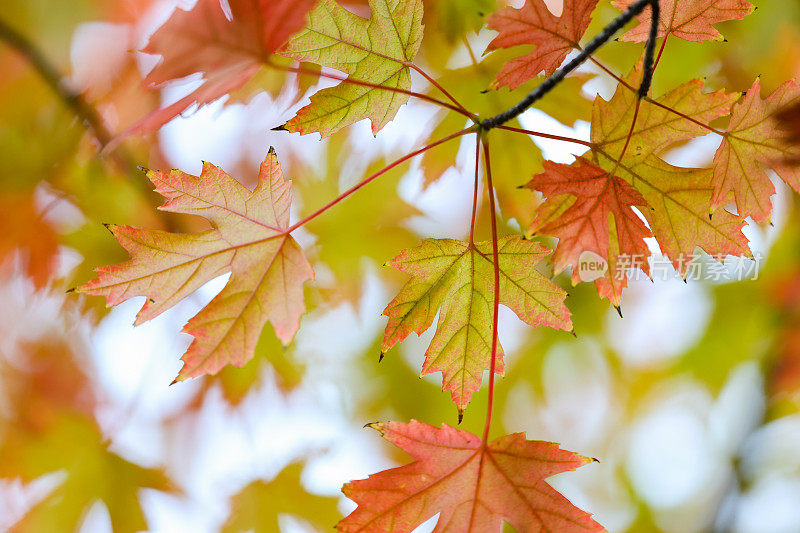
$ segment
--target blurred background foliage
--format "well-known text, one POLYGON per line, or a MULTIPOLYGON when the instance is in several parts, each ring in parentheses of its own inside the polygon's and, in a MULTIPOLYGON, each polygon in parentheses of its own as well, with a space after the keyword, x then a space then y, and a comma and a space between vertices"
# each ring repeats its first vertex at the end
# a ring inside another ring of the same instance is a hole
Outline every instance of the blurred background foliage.
MULTIPOLYGON (((106 311, 100 299, 66 296, 66 290, 89 279, 95 267, 125 260, 125 254, 101 225, 108 222, 183 232, 202 228, 202 220, 156 212, 158 201, 137 166, 198 171, 201 160, 214 161, 250 186, 266 149, 274 144, 294 185, 299 218, 415 146, 463 127, 463 118, 411 104, 375 139, 362 123, 324 143, 270 130, 290 117, 312 80, 260 78, 226 107, 217 104, 174 121, 155 136, 131 139, 101 154, 102 144, 149 111, 187 91, 187 85, 149 91, 140 83, 154 59, 135 52, 181 0, 4 0, 0 21, 26 38, 29 48, 21 51, 0 40, 0 310, 0 527, 15 531, 326 531, 353 506, 337 492, 342 483, 405 459, 361 425, 391 419, 456 424, 456 411, 436 379, 418 377, 427 337, 410 339, 380 360, 381 311, 405 279, 382 264, 423 237, 464 237, 472 179, 469 142, 445 147, 400 168, 300 232, 299 238, 315 265, 317 280, 306 291, 309 313, 294 344, 284 349, 267 327, 255 358, 242 369, 228 367, 217 375, 169 388, 188 340, 178 333, 183 323, 221 287, 214 283, 150 325, 131 328, 136 304, 106 311), (32 50, 63 76, 57 92, 30 64, 32 50), (78 93, 107 131, 97 131, 64 100, 78 93)), ((588 286, 569 287, 576 334, 523 327, 512 315, 502 315, 501 334, 510 363, 498 387, 496 433, 526 431, 530 439, 552 440, 601 462, 551 480, 556 487, 612 531, 800 531, 800 229, 796 198, 780 187, 773 224, 747 228, 755 251, 765 257, 757 280, 729 282, 634 281, 626 292, 622 318, 588 286)), ((800 71, 800 3, 754 0, 759 10, 743 21, 719 26, 727 42, 669 42, 655 80, 656 94, 696 77, 706 78, 708 90, 745 91, 758 75, 768 92, 800 71)), ((506 53, 482 55, 492 33, 479 29, 496 0, 426 0, 426 35, 419 62, 470 108, 487 114, 507 108, 535 85, 486 92, 506 53)), ((519 186, 540 170, 544 157, 571 157, 568 151, 508 134, 494 162, 505 232, 525 232, 540 200, 519 186)), ((615 85, 597 69, 585 68, 521 120, 555 132, 587 132, 594 95, 609 97, 615 85)), ((627 74, 641 53, 641 46, 612 42, 597 57, 619 74, 627 74)), ((482 428, 487 392, 477 393, 460 427, 477 433, 482 428)), ((713 155, 713 138, 681 147, 679 156, 703 165, 713 155)), ((602 0, 589 33, 596 33, 619 12, 602 0)), ((366 14, 364 1, 347 4, 366 14)))

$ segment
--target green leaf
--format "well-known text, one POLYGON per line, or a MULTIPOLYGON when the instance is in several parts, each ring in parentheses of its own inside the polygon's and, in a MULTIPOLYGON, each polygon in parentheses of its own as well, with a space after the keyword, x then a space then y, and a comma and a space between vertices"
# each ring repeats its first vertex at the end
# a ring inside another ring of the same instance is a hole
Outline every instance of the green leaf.
MULTIPOLYGON (((440 315, 436 333, 427 352, 422 374, 443 372, 443 389, 451 392, 452 398, 461 411, 481 385, 484 371, 489 368, 491 355, 493 301, 495 295, 492 244, 488 242, 471 244, 461 241, 428 239, 416 248, 404 252, 388 264, 413 276, 383 313, 389 317, 382 348, 384 352, 403 340, 412 332, 420 334, 429 329, 438 311, 440 315)), ((564 303, 567 293, 535 270, 536 265, 551 252, 537 243, 524 240, 517 236, 507 236, 499 241, 500 302, 512 309, 525 323, 567 330, 571 329, 570 314, 564 303)), ((498 346, 496 372, 501 375, 504 369, 502 348, 498 346)))
POLYGON ((337 498, 320 496, 309 493, 304 489, 301 482, 302 464, 293 463, 280 472, 276 478, 269 482, 257 481, 246 486, 240 493, 233 497, 231 515, 222 528, 223 533, 236 533, 246 531, 252 531, 256 533, 270 533, 280 530, 278 519, 281 514, 289 514, 302 519, 320 531, 330 531, 341 517, 337 507, 337 498))
POLYGON ((301 109, 296 116, 285 125, 287 130, 303 134, 319 132, 324 138, 347 126, 364 119, 370 119, 375 134, 393 119, 399 108, 409 100, 408 94, 386 90, 387 87, 410 92, 411 82, 409 66, 421 46, 423 5, 421 0, 370 0, 372 16, 366 19, 353 14, 333 0, 321 0, 318 6, 309 14, 309 26, 288 42, 280 53, 294 59, 336 69, 348 74, 350 79, 372 85, 367 86, 344 82, 334 87, 321 90, 312 97, 309 105, 301 109))

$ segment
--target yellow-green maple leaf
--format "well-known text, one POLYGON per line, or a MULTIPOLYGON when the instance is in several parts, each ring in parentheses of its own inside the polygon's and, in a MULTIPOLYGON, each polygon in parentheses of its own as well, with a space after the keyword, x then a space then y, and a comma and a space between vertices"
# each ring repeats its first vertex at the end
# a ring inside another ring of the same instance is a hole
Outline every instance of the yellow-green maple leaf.
MULTIPOLYGON (((642 159, 652 154, 658 155, 671 146, 709 133, 708 129, 701 126, 698 122, 706 124, 719 117, 728 115, 733 104, 739 96, 735 94, 728 94, 721 90, 711 93, 703 93, 704 81, 697 79, 685 83, 656 99, 661 106, 644 100, 639 103, 639 109, 629 148, 625 155, 626 161, 636 158, 642 159), (681 114, 691 117, 695 122, 686 119, 681 114), (662 106, 670 108, 677 112, 670 111, 662 106)), ((620 85, 611 100, 607 101, 598 96, 593 107, 591 140, 596 147, 615 157, 620 155, 630 132, 638 98, 637 93, 620 85)), ((636 87, 641 79, 641 64, 627 76, 626 83, 636 87)))
POLYGON ((330 529, 341 517, 337 507, 337 498, 320 496, 308 493, 303 487, 301 482, 302 464, 294 463, 286 467, 272 480, 268 482, 258 481, 252 482, 233 498, 231 515, 222 528, 223 533, 238 533, 244 531, 252 531, 256 533, 269 533, 280 530, 279 515, 288 514, 301 518, 321 531, 330 529))
POLYGON ((77 415, 63 414, 43 433, 27 432, 16 426, 5 432, 0 448, 3 458, 0 477, 11 477, 31 481, 43 475, 61 471, 65 476, 63 483, 31 510, 15 527, 15 531, 76 531, 91 505, 99 501, 104 503, 108 511, 113 531, 134 533, 146 528, 145 516, 139 501, 139 493, 142 488, 174 490, 165 475, 157 470, 144 468, 128 461, 108 450, 104 437, 93 421, 77 415))
MULTIPOLYGON (((404 252, 388 264, 413 276, 383 313, 389 317, 382 348, 384 352, 414 332, 420 334, 429 329, 438 311, 440 315, 436 333, 427 352, 422 374, 443 372, 443 389, 451 392, 453 400, 461 411, 465 408, 474 392, 480 388, 484 371, 489 368, 492 354, 492 318, 495 289, 491 242, 470 243, 447 239, 428 239, 416 248, 404 252)), ((500 302, 514 311, 520 319, 531 325, 540 325, 567 330, 571 329, 570 314, 564 303, 566 292, 537 271, 534 267, 551 252, 537 243, 524 240, 517 236, 506 236, 499 241, 500 302)), ((496 372, 501 375, 504 369, 502 348, 498 346, 496 372)))
MULTIPOLYGON (((702 80, 693 80, 654 100, 664 106, 674 109, 677 114, 648 101, 642 101, 628 149, 618 165, 617 160, 621 155, 634 117, 637 98, 634 91, 620 85, 612 100, 596 99, 592 123, 593 154, 599 166, 627 181, 643 196, 649 207, 641 210, 664 253, 670 257, 678 272, 685 273, 696 246, 715 256, 750 254, 747 241, 741 231, 744 225, 743 218, 722 210, 713 217, 708 216, 712 192, 711 169, 678 168, 667 163, 659 157, 665 150, 679 143, 707 134, 709 130, 701 125, 728 114, 735 98, 721 91, 704 94, 702 80)), ((638 68, 627 79, 632 86, 640 74, 638 68)))
POLYGON ((421 0, 370 0, 371 18, 366 19, 352 13, 333 0, 322 0, 310 14, 308 26, 286 44, 280 53, 294 59, 336 69, 346 73, 353 80, 374 85, 367 86, 344 82, 334 87, 321 90, 311 97, 311 103, 302 109, 284 127, 290 131, 303 134, 317 132, 326 137, 351 124, 367 118, 371 120, 373 133, 377 132, 393 119, 400 107, 408 101, 409 95, 383 88, 391 88, 408 91, 412 88, 409 67, 421 45, 423 5, 421 0))

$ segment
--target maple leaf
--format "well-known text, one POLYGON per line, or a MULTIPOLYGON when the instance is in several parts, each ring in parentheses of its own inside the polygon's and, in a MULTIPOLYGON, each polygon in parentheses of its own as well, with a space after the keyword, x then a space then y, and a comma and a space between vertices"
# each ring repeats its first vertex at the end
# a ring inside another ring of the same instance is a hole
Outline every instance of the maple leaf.
POLYGON ((186 97, 145 117, 123 135, 136 131, 154 131, 194 104, 202 106, 244 86, 256 75, 261 67, 292 35, 303 27, 306 16, 317 0, 227 0, 233 18, 227 17, 219 0, 199 0, 190 11, 178 9, 152 36, 143 52, 162 56, 162 60, 146 77, 145 84, 156 86, 197 73, 204 75, 202 85, 186 97))
POLYGON ((551 487, 544 479, 556 474, 573 470, 590 463, 591 459, 560 449, 556 443, 526 440, 524 432, 508 435, 486 444, 473 434, 444 425, 439 428, 413 420, 408 424, 395 422, 371 424, 385 438, 411 455, 415 462, 373 475, 367 479, 350 482, 343 487, 344 494, 357 503, 359 507, 337 525, 341 532, 409 532, 439 512, 439 517, 435 531, 498 533, 502 531, 504 519, 520 532, 556 531, 560 532, 603 531, 602 527, 551 487))
POLYGON ((501 32, 488 46, 487 51, 524 45, 535 45, 534 51, 527 55, 507 62, 497 76, 495 83, 497 87, 508 86, 513 89, 544 71, 547 76, 553 74, 571 51, 580 47, 579 43, 591 21, 591 14, 599 0, 564 0, 562 15, 558 17, 553 14, 542 0, 526 0, 525 4, 519 9, 508 7, 490 16, 488 22, 489 28, 501 32))
MULTIPOLYGON (((626 280, 610 274, 628 266, 637 266, 647 273, 649 252, 642 240, 650 234, 629 208, 635 206, 639 207, 661 249, 672 261, 678 272, 685 275, 697 246, 716 257, 728 255, 750 256, 748 244, 742 230, 745 218, 723 211, 710 218, 708 209, 713 191, 712 169, 690 169, 674 167, 657 156, 674 145, 709 133, 708 128, 701 125, 728 114, 736 96, 720 91, 704 93, 702 80, 692 80, 651 101, 638 101, 636 91, 620 86, 609 102, 597 96, 592 115, 592 162, 580 161, 567 172, 568 167, 548 165, 548 169, 560 169, 534 179, 529 188, 539 189, 537 180, 554 195, 540 209, 532 231, 558 236, 560 241, 555 253, 557 269, 572 263, 574 283, 580 279, 579 260, 584 246, 607 261, 609 270, 597 282, 599 294, 619 307, 626 280), (587 179, 596 186, 613 183, 613 189, 604 191, 615 199, 614 226, 600 224, 609 211, 594 213, 598 220, 590 221, 588 208, 599 198, 586 191, 582 202, 573 200, 577 193, 566 194, 558 180, 568 184, 572 180, 587 179), (618 161, 630 135, 630 143, 622 159, 618 161), (630 129, 635 116, 635 126, 630 129)), ((624 81, 633 88, 641 76, 641 62, 624 81)))
POLYGON ((17 531, 78 531, 89 509, 99 501, 105 504, 113 531, 133 533, 147 529, 145 512, 139 498, 140 491, 145 488, 162 491, 177 492, 164 473, 158 470, 145 468, 130 462, 108 450, 104 436, 92 421, 83 418, 64 415, 51 424, 46 433, 36 434, 20 431, 16 427, 5 433, 0 449, 4 459, 0 468, 0 477, 20 479, 28 483, 44 475, 59 472, 65 475, 64 482, 29 511, 12 530, 17 531))
POLYGON ((793 81, 787 82, 765 99, 761 99, 761 84, 757 79, 742 101, 734 107, 730 123, 715 157, 714 190, 711 205, 712 211, 726 203, 732 190, 739 215, 750 216, 757 222, 768 220, 772 210, 771 196, 775 193, 775 188, 764 169, 771 168, 788 184, 800 193, 800 175, 797 165, 792 163, 797 153, 796 147, 791 145, 784 130, 775 116, 785 109, 800 102, 800 84, 793 81))
POLYGON ((58 241, 53 227, 43 219, 43 214, 36 208, 33 195, 28 194, 5 193, 0 199, 0 212, 4 213, 0 221, 0 263, 4 262, 6 258, 16 251, 22 253, 26 271, 36 286, 40 288, 45 286, 55 274, 58 264, 58 241))
POLYGON ((301 482, 302 464, 294 463, 286 467, 270 482, 256 481, 251 483, 232 499, 232 514, 222 528, 222 533, 238 533, 244 531, 266 532, 271 531, 280 531, 279 516, 289 514, 298 517, 315 526, 317 531, 329 529, 341 516, 337 508, 337 498, 327 497, 311 494, 304 489, 301 482))
MULTIPOLYGON (((660 0, 661 12, 658 33, 659 38, 672 35, 691 42, 700 42, 708 40, 723 41, 723 36, 712 26, 717 23, 742 19, 754 11, 754 6, 745 0, 660 0)), ((620 40, 631 42, 644 42, 648 40, 652 21, 652 10, 646 9, 643 13, 637 16, 640 24, 623 35, 620 40)), ((628 9, 637 0, 615 0, 612 5, 624 11, 628 9)))
POLYGON ((372 86, 344 82, 334 87, 321 90, 311 97, 311 103, 302 109, 284 127, 290 131, 304 134, 318 132, 324 138, 353 123, 369 118, 375 134, 393 119, 399 108, 409 100, 408 94, 382 89, 391 88, 407 91, 411 90, 410 65, 421 45, 423 30, 422 20, 423 8, 422 0, 370 0, 371 18, 366 19, 352 13, 333 0, 322 0, 310 14, 308 27, 289 41, 280 52, 287 57, 336 69, 348 74, 349 78, 372 86))
POLYGON ((201 175, 197 177, 176 170, 169 172, 148 171, 148 177, 167 201, 160 209, 171 212, 200 215, 210 221, 215 228, 198 234, 180 234, 113 226, 109 228, 132 257, 128 262, 98 269, 98 278, 79 288, 79 292, 105 296, 108 305, 116 305, 132 297, 141 295, 149 297, 137 316, 136 325, 153 318, 174 305, 210 280, 228 272, 233 274, 223 291, 186 324, 183 331, 196 337, 182 358, 185 363, 176 381, 215 373, 228 364, 242 366, 252 358, 260 333, 267 322, 271 323, 278 338, 285 344, 293 338, 305 309, 301 284, 313 278, 313 271, 296 241, 287 233, 291 200, 291 182, 285 181, 274 150, 270 151, 261 167, 257 188, 252 192, 214 165, 204 163, 201 175))
MULTIPOLYGON (((459 410, 463 410, 481 384, 484 371, 488 369, 491 360, 492 318, 495 289, 491 242, 473 244, 449 239, 426 239, 419 247, 403 252, 388 264, 413 276, 383 312, 389 318, 382 347, 383 353, 413 332, 420 334, 429 329, 438 311, 440 316, 436 332, 427 351, 421 375, 442 371, 443 389, 449 391, 459 410)), ((518 236, 507 236, 499 241, 500 302, 510 308, 526 323, 567 330, 571 329, 570 313, 564 304, 566 292, 536 271, 534 266, 551 252, 537 243, 523 240, 518 236)), ((496 372, 502 374, 504 369, 502 348, 498 345, 496 372)))
MULTIPOLYGON (((733 104, 739 97, 735 94, 728 94, 724 90, 708 93, 703 92, 704 80, 691 80, 655 99, 656 104, 645 100, 639 101, 637 93, 620 86, 610 101, 606 101, 598 95, 593 108, 591 138, 596 147, 612 155, 621 154, 629 134, 631 134, 630 148, 625 155, 627 160, 642 159, 652 154, 658 155, 674 145, 708 134, 710 130, 702 125, 729 114, 733 104), (634 128, 631 133, 631 127, 638 104, 639 109, 634 128)), ((638 85, 642 74, 642 62, 624 79, 632 87, 638 85)))
POLYGON ((0 479, 18 479, 27 483, 58 471, 64 479, 30 509, 11 531, 74 531, 79 529, 89 509, 99 501, 105 505, 113 531, 132 532, 147 529, 145 514, 139 499, 140 489, 147 488, 162 491, 177 492, 162 471, 138 466, 109 451, 106 438, 93 416, 99 405, 94 384, 82 367, 87 354, 76 350, 75 328, 69 328, 69 321, 56 317, 39 339, 21 344, 17 350, 6 351, 0 363, 0 375, 7 407, 0 416, 3 437, 0 441, 0 479))
MULTIPOLYGON (((721 210, 712 217, 708 216, 708 208, 713 191, 712 170, 674 167, 653 155, 642 161, 619 164, 617 175, 635 187, 651 208, 641 210, 664 254, 670 258, 677 271, 684 276, 688 272, 689 262, 698 246, 715 258, 729 255, 751 257, 747 239, 742 232, 745 222, 740 216, 721 210)), ((616 160, 598 154, 598 166, 608 169, 617 167, 616 160)))
POLYGON ((444 36, 447 42, 454 43, 464 36, 470 30, 478 32, 483 25, 485 14, 496 10, 498 6, 496 0, 440 0, 438 1, 428 1, 427 6, 429 18, 433 19, 437 27, 444 36))
MULTIPOLYGON (((748 243, 742 232, 744 218, 722 210, 709 218, 709 207, 713 193, 712 170, 673 167, 657 156, 674 145, 708 133, 708 129, 700 125, 727 114, 734 100, 733 96, 722 92, 702 93, 702 81, 693 80, 655 99, 660 105, 672 108, 677 114, 646 100, 639 102, 640 109, 629 147, 621 161, 617 161, 630 131, 637 101, 635 92, 621 86, 610 101, 596 98, 593 112, 591 137, 594 144, 592 155, 596 164, 626 181, 641 194, 650 208, 641 210, 663 251, 669 257, 682 275, 687 272, 689 261, 697 246, 715 257, 729 255, 750 256, 748 243)), ((638 67, 628 78, 629 82, 639 75, 638 67)))
MULTIPOLYGON (((531 230, 558 237, 559 242, 554 255, 555 268, 559 272, 571 264, 577 266, 573 270, 573 283, 578 284, 587 273, 578 268, 584 253, 592 252, 605 260, 607 269, 596 281, 600 295, 609 299, 613 305, 619 307, 626 279, 617 275, 616 267, 619 256, 649 257, 649 251, 644 239, 651 236, 650 231, 632 209, 635 206, 646 207, 647 203, 640 193, 625 181, 580 157, 574 165, 565 165, 546 161, 544 172, 533 177, 526 187, 537 190, 550 197, 540 210, 531 230)), ((598 276, 602 272, 591 272, 598 276)))

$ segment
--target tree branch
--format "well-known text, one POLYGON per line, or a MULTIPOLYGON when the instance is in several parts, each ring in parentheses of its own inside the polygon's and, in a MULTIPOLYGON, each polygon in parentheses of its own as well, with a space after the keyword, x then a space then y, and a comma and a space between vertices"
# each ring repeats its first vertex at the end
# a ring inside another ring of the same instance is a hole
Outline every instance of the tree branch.
POLYGON ((62 75, 57 69, 32 42, 0 18, 0 40, 6 43, 24 57, 31 66, 64 103, 88 126, 94 136, 103 148, 110 143, 113 137, 107 129, 102 119, 94 108, 81 95, 70 88, 64 83, 62 75))
POLYGON ((625 12, 613 21, 572 60, 535 89, 514 107, 496 116, 483 121, 481 125, 483 129, 490 130, 506 123, 516 118, 561 83, 567 75, 579 67, 626 25, 632 19, 643 12, 646 7, 650 7, 653 15, 651 29, 645 54, 644 78, 639 90, 639 99, 644 98, 648 93, 652 83, 653 66, 660 13, 660 8, 658 0, 639 0, 625 12))

